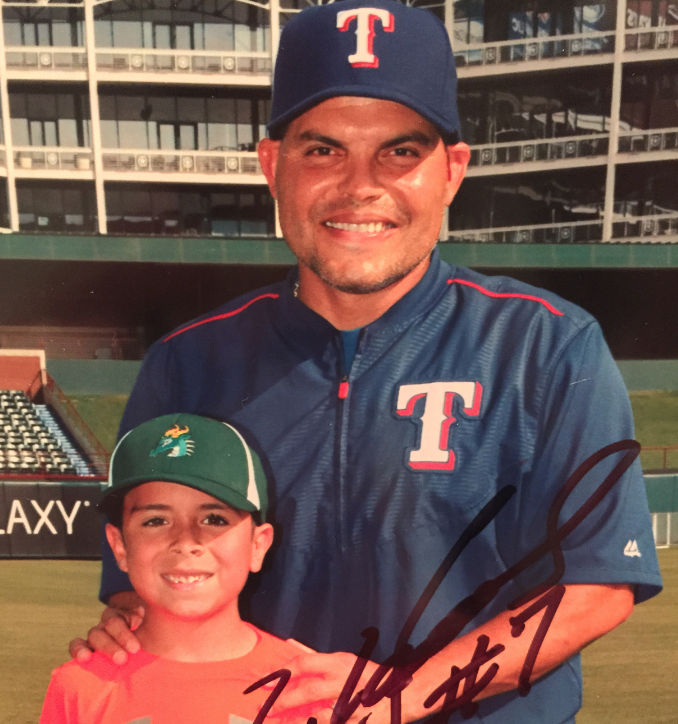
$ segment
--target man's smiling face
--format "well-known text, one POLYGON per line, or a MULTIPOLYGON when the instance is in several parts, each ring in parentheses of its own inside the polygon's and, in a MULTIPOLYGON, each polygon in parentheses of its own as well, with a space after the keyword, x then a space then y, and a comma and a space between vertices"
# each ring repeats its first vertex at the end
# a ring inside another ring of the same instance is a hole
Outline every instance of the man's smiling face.
POLYGON ((380 290, 402 279, 426 262, 439 234, 444 207, 450 203, 463 177, 468 151, 464 144, 446 147, 433 125, 408 107, 391 101, 352 97, 335 97, 321 103, 292 121, 282 141, 263 140, 260 146, 262 166, 279 206, 280 221, 286 241, 299 260, 301 271, 309 270, 330 287, 354 294, 366 294, 380 290))

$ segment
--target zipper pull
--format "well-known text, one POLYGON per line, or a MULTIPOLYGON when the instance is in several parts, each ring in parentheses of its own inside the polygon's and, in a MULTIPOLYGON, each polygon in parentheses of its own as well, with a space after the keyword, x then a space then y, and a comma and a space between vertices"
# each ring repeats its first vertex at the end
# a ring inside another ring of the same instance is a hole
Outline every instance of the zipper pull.
POLYGON ((349 385, 348 376, 344 375, 340 383, 338 391, 338 395, 339 399, 346 399, 348 395, 349 391, 349 385))

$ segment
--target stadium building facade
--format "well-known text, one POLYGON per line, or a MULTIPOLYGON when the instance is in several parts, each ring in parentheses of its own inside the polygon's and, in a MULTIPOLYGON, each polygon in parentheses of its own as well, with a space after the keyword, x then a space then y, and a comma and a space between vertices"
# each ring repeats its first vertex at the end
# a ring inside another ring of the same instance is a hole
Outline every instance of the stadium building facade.
MULTIPOLYGON (((269 116, 271 77, 280 27, 304 4, 299 0, 101 0, 17 2, 4 0, 0 38, 0 99, 2 126, 0 141, 0 227, 23 233, 190 236, 236 238, 279 237, 272 203, 254 151, 269 116)), ((546 243, 678 240, 678 199, 672 179, 678 178, 678 0, 616 0, 582 5, 581 0, 414 0, 442 18, 452 38, 460 81, 460 107, 465 138, 473 148, 469 176, 452 208, 441 241, 546 243)))

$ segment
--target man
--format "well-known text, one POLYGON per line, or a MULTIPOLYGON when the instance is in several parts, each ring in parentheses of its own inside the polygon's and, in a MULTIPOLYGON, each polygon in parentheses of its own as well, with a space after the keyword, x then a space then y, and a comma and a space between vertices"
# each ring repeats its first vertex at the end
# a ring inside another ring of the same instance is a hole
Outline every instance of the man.
MULTIPOLYGON (((276 68, 270 137, 259 145, 260 161, 279 207, 282 230, 300 265, 288 281, 248 295, 168 335, 149 351, 122 422, 121 434, 152 416, 183 410, 236 422, 266 455, 274 482, 273 505, 281 543, 251 599, 252 621, 281 637, 292 637, 323 653, 303 656, 291 666, 292 680, 270 712, 300 719, 338 720, 413 721, 445 708, 483 722, 572 722, 582 700, 578 650, 627 618, 634 603, 656 594, 661 587, 640 468, 630 443, 614 444, 633 436, 628 397, 596 322, 583 311, 549 293, 503 278, 490 278, 444 264, 434 250, 443 215, 463 178, 469 150, 459 139, 454 62, 445 29, 431 14, 386 0, 349 1, 306 9, 284 28, 276 68), (376 665, 398 649, 401 678, 384 688, 376 665), (370 660, 340 696, 363 642, 362 632, 371 645, 363 651, 370 660)), ((123 623, 134 619, 135 601, 106 562, 101 595, 116 609, 89 635, 92 645, 125 659, 111 636, 132 652, 138 645, 123 623)), ((76 655, 88 656, 81 642, 72 648, 76 655)))

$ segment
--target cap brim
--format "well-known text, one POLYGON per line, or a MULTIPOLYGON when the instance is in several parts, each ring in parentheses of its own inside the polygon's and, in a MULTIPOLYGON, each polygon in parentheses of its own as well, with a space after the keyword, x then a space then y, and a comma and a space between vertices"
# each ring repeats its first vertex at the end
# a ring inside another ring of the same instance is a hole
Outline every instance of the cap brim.
POLYGON ((170 482, 187 486, 205 493, 235 508, 250 513, 263 513, 244 496, 232 490, 216 485, 212 481, 192 476, 181 476, 163 475, 161 481, 157 477, 141 476, 137 479, 133 478, 128 480, 124 487, 115 488, 112 492, 106 493, 96 506, 97 510, 107 515, 118 507, 126 494, 132 489, 142 484, 150 482, 170 482))
POLYGON ((268 125, 267 130, 270 137, 275 138, 278 131, 311 108, 328 99, 341 96, 362 97, 394 101, 410 108, 429 121, 451 142, 456 143, 460 138, 459 128, 449 123, 449 119, 446 120, 416 99, 406 94, 393 89, 359 84, 354 84, 329 88, 310 96, 287 111, 268 125))

